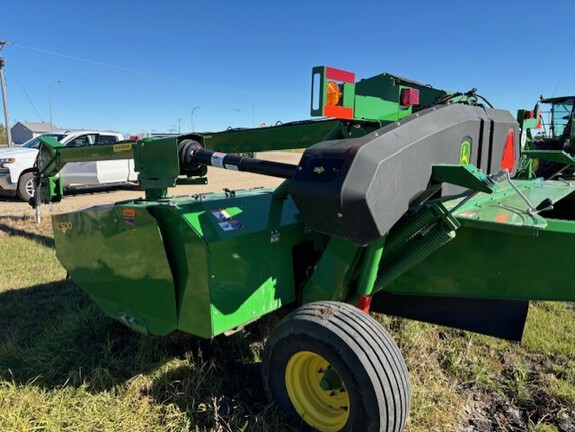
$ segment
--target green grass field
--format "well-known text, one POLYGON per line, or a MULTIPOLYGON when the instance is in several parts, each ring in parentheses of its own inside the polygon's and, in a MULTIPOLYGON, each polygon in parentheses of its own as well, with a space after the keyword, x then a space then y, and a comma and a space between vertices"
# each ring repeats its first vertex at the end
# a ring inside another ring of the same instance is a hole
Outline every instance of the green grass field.
MULTIPOLYGON (((277 317, 271 316, 230 337, 221 337, 208 341, 180 334, 162 338, 138 335, 103 315, 87 296, 69 280, 56 259, 49 220, 38 226, 26 218, 0 217, 0 409, 0 431, 291 431, 276 411, 264 398, 257 365, 266 335, 277 317)), ((411 414, 407 430, 411 432, 436 431, 575 431, 575 308, 572 304, 538 303, 532 305, 523 341, 520 345, 451 329, 381 316, 381 321, 398 343, 410 368, 413 396, 411 414)))

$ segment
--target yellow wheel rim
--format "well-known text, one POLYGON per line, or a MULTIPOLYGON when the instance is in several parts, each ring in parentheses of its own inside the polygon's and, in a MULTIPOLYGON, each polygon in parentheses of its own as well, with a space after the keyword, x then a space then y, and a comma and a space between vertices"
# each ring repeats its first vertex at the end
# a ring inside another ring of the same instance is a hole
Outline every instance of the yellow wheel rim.
POLYGON ((324 432, 333 432, 340 431, 348 421, 350 404, 348 394, 344 384, 336 370, 320 355, 307 351, 302 351, 293 355, 287 363, 285 374, 285 380, 288 395, 295 409, 305 422, 314 428, 324 432))

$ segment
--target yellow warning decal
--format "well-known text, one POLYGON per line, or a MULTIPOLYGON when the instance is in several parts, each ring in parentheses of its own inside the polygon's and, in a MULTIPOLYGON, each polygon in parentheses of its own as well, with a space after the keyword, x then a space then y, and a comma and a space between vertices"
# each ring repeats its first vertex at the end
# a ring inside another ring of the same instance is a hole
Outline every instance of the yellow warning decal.
POLYGON ((113 151, 116 152, 122 152, 131 151, 132 149, 132 144, 115 144, 113 147, 113 151))

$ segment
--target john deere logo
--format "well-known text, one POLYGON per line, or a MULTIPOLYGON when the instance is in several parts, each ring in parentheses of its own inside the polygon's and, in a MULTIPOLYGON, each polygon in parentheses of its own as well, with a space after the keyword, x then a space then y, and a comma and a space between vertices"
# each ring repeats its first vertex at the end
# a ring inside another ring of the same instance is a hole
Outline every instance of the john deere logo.
POLYGON ((322 174, 325 170, 323 166, 318 166, 314 168, 313 172, 317 174, 322 174))
POLYGON ((469 141, 468 140, 464 140, 461 144, 460 148, 460 152, 459 163, 462 164, 469 164, 471 159, 470 155, 471 151, 471 145, 469 141))

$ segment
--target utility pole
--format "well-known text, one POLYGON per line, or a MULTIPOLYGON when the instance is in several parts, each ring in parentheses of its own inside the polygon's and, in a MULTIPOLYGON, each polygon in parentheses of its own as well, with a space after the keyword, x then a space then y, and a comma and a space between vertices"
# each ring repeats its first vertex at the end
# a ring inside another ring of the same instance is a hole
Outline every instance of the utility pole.
MULTIPOLYGON (((49 113, 50 131, 54 130, 53 129, 53 125, 52 108, 51 90, 51 86, 49 84, 48 89, 48 93, 49 109, 49 113)), ((56 83, 56 84, 60 84, 61 82, 59 79, 56 83)))
POLYGON ((50 130, 52 133, 53 124, 52 113, 52 109, 51 92, 51 88, 52 87, 48 86, 48 91, 49 109, 49 114, 50 130))
MULTIPOLYGON (((9 147, 12 147, 12 140, 10 126, 9 121, 9 117, 7 101, 6 96, 6 90, 3 71, 3 68, 5 64, 5 59, 0 56, 0 86, 2 93, 3 106, 4 112, 5 124, 5 128, 7 139, 7 143, 9 147)), ((0 51, 6 42, 0 39, 0 51)))
POLYGON ((194 107, 191 113, 191 120, 192 134, 194 131, 194 120, 193 122, 194 112, 201 107, 197 106, 195 107, 194 107))

